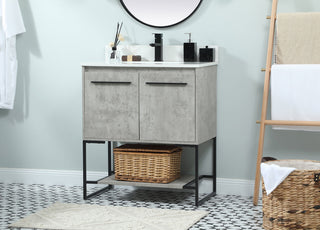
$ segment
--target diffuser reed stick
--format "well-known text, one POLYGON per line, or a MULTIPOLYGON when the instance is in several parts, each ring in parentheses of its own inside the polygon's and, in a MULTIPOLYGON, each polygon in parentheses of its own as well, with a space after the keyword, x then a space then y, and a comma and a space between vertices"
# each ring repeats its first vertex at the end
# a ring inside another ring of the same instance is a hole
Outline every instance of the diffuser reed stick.
POLYGON ((118 21, 117 25, 117 27, 114 43, 112 44, 112 48, 116 49, 118 44, 119 44, 122 39, 121 35, 120 34, 122 27, 123 23, 122 21, 120 25, 118 21))

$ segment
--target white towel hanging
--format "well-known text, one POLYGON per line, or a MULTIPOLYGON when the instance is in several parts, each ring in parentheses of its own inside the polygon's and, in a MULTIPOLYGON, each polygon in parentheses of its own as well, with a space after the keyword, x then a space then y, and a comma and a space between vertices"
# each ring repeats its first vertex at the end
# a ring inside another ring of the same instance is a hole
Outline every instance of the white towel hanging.
MULTIPOLYGON (((282 64, 280 65, 273 65, 271 71, 271 114, 272 120, 308 121, 320 121, 320 109, 319 105, 320 95, 320 64, 282 64)), ((306 127, 302 126, 273 126, 274 129, 292 130, 315 131, 320 131, 320 127, 314 126, 310 126, 306 127)))
POLYGON ((17 68, 16 45, 16 35, 25 32, 25 28, 22 17, 18 1, 16 0, 0 0, 0 109, 13 109, 16 87, 17 68))

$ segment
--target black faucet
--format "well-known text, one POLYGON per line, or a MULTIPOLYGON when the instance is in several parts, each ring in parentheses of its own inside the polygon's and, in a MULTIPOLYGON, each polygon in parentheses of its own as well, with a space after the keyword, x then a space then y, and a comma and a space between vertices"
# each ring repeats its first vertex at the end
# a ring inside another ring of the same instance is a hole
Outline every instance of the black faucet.
POLYGON ((163 38, 162 40, 163 34, 156 33, 154 34, 155 36, 155 42, 150 44, 151 47, 155 47, 155 60, 153 61, 163 61, 163 38))

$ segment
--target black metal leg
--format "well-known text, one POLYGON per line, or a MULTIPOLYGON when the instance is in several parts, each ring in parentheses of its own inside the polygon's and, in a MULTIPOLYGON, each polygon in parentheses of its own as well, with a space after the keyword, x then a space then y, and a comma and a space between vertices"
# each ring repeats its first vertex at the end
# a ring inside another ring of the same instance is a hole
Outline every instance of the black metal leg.
POLYGON ((213 149, 212 152, 213 150, 212 154, 213 162, 212 168, 213 182, 213 191, 215 196, 216 194, 216 138, 217 137, 213 138, 213 149))
POLYGON ((199 175, 198 160, 199 160, 198 157, 198 145, 196 145, 195 148, 195 205, 198 206, 199 204, 199 175))
POLYGON ((108 176, 110 176, 112 172, 111 163, 111 143, 112 142, 108 141, 108 176))
MULTIPOLYGON (((110 175, 114 174, 113 168, 114 170, 114 164, 112 156, 113 154, 111 146, 111 143, 113 142, 109 141, 108 142, 108 176, 112 176, 110 175)), ((111 189, 115 187, 113 185, 109 185, 110 190, 111 189)))
MULTIPOLYGON (((88 181, 87 178, 87 169, 86 144, 89 143, 105 144, 105 142, 103 141, 83 141, 83 199, 85 200, 98 195, 104 192, 113 188, 113 186, 111 185, 109 185, 95 192, 88 195, 87 194, 87 184, 96 184, 99 182, 97 181, 88 181)), ((111 158, 111 151, 109 151, 109 146, 111 149, 110 142, 108 142, 108 159, 111 158)), ((111 165, 111 161, 108 162, 108 171, 109 175, 107 176, 110 176, 112 171, 111 172, 111 167, 109 167, 111 165)))
POLYGON ((199 206, 201 205, 206 201, 210 199, 211 197, 216 195, 216 137, 211 140, 213 141, 212 158, 212 175, 203 175, 199 176, 199 149, 198 145, 194 146, 195 150, 195 179, 184 186, 185 189, 194 188, 195 190, 195 206, 199 206), (212 192, 200 200, 199 199, 199 181, 203 179, 204 178, 211 178, 213 183, 212 192), (190 185, 194 183, 194 187, 190 185))
POLYGON ((86 161, 86 141, 83 141, 83 199, 86 199, 87 193, 87 185, 86 180, 87 182, 87 176, 86 161))

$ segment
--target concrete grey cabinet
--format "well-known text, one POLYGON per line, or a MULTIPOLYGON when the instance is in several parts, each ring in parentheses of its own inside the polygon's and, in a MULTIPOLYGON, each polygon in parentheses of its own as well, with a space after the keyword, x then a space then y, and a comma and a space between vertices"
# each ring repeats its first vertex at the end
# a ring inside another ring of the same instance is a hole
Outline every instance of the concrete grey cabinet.
POLYGON ((84 69, 83 88, 84 95, 83 100, 83 135, 84 139, 103 140, 109 139, 120 140, 139 140, 139 116, 138 73, 135 71, 131 71, 126 69, 98 68, 90 68, 84 69))
POLYGON ((195 88, 195 74, 194 70, 184 69, 179 70, 173 69, 161 70, 156 70, 142 71, 140 74, 140 139, 144 141, 159 141, 194 142, 196 139, 196 131, 195 88))
POLYGON ((129 65, 110 66, 106 65, 96 66, 89 65, 83 66, 83 140, 95 140, 151 143, 165 143, 197 145, 216 137, 216 87, 217 69, 216 65, 201 64, 172 66, 166 66, 162 67, 156 64, 147 66, 139 65, 129 65))

